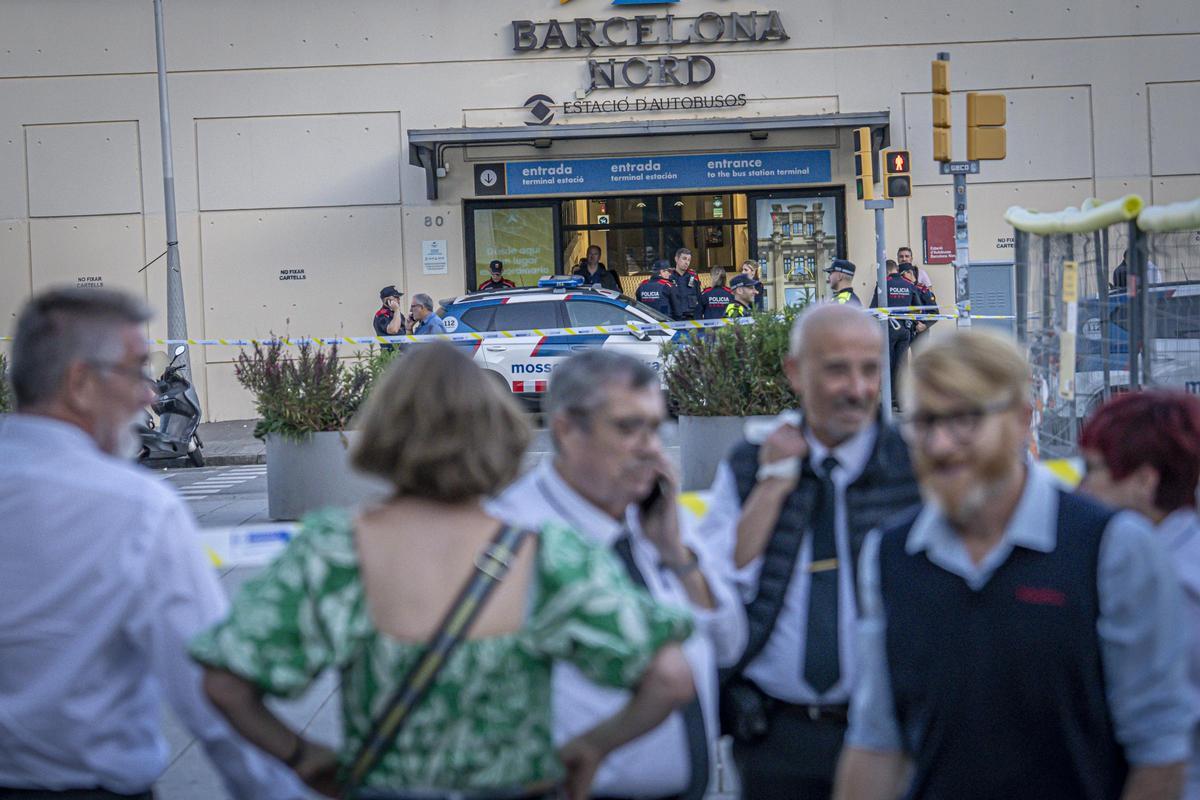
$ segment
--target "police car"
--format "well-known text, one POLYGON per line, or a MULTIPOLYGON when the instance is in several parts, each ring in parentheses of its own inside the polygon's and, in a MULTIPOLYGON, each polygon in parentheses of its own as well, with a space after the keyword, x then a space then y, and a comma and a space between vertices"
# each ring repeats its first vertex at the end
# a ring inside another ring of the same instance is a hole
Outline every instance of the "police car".
MULTIPOLYGON (((543 277, 535 287, 469 294, 442 301, 438 312, 448 333, 535 330, 594 327, 623 328, 629 323, 655 323, 669 321, 665 316, 627 296, 612 290, 583 286, 581 277, 543 277)), ((573 353, 597 347, 614 349, 639 359, 657 371, 661 371, 661 345, 675 336, 679 331, 658 329, 633 332, 552 336, 530 335, 491 338, 462 344, 470 348, 476 362, 498 376, 513 393, 535 397, 545 392, 555 367, 573 353)))

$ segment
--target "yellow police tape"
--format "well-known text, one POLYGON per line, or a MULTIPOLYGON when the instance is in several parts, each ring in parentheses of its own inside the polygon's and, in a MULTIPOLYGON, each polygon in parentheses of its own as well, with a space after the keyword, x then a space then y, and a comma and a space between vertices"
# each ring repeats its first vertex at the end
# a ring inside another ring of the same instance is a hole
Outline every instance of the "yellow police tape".
MULTIPOLYGON (((464 342, 479 342, 491 339, 525 337, 563 337, 593 335, 626 335, 649 331, 670 331, 720 328, 733 325, 754 324, 754 316, 705 320, 689 320, 674 322, 629 323, 625 325, 596 326, 477 332, 380 336, 279 337, 263 339, 248 338, 149 339, 150 343, 158 345, 225 346, 248 346, 282 344, 287 346, 348 344, 353 345, 376 344, 417 343, 435 341, 464 342)), ((957 319, 957 314, 928 313, 922 310, 928 306, 867 310, 872 316, 919 321, 957 319)), ((970 315, 971 320, 1013 320, 1012 315, 970 315)), ((11 341, 13 337, 3 336, 0 341, 11 341)))
POLYGON ((1043 466, 1050 470, 1059 480, 1072 489, 1078 487, 1083 477, 1083 461, 1079 458, 1060 458, 1058 459, 1049 459, 1041 462, 1043 466))

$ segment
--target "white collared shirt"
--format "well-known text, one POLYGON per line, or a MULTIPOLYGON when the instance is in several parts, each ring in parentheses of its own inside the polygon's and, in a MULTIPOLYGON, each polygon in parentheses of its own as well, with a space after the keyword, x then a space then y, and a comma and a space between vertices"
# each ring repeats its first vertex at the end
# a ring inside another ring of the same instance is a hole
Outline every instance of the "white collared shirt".
POLYGON ((0 416, 0 651, 0 786, 56 789, 98 787, 121 793, 146 792, 165 769, 170 752, 159 723, 163 693, 183 723, 201 742, 235 798, 301 798, 307 795, 292 773, 239 738, 205 700, 200 685, 201 671, 185 651, 190 637, 224 617, 228 605, 214 571, 200 549, 193 519, 175 493, 145 470, 103 454, 81 429, 49 418, 18 414, 0 416))
MULTIPOLYGON (((643 535, 636 506, 630 506, 623 520, 616 520, 592 504, 566 483, 553 466, 553 458, 546 458, 489 504, 488 512, 513 524, 535 526, 548 521, 564 522, 588 539, 610 547, 627 529, 631 534, 634 560, 647 582, 648 592, 657 600, 691 608, 696 621, 696 631, 682 646, 692 670, 708 733, 711 763, 715 763, 715 742, 719 735, 716 667, 734 664, 745 646, 747 631, 744 610, 720 557, 691 531, 680 514, 682 540, 696 555, 717 606, 712 610, 693 606, 679 577, 660 567, 657 550, 643 535)), ((659 797, 681 793, 688 787, 690 775, 687 739, 682 712, 676 712, 655 729, 612 753, 601 766, 591 790, 594 796, 659 797)), ((618 712, 628 701, 631 693, 595 685, 569 664, 557 663, 553 675, 554 741, 560 745, 618 712)))
MULTIPOLYGON (((1159 523, 1155 530, 1167 553, 1172 567, 1178 578, 1183 594, 1183 606, 1186 630, 1190 633, 1188 675, 1189 688, 1191 692, 1193 708, 1200 709, 1200 516, 1195 508, 1182 508, 1170 514, 1159 523)), ((1200 800, 1200 725, 1196 725, 1192 737, 1192 754, 1187 769, 1186 785, 1182 796, 1183 800, 1200 800)))
MULTIPOLYGON (((771 635, 763 649, 742 673, 770 696, 794 704, 840 704, 848 702, 856 676, 855 639, 856 604, 854 578, 846 509, 846 488, 861 476, 870 458, 878 432, 878 425, 872 425, 831 450, 805 429, 805 437, 809 447, 809 462, 819 475, 822 471, 822 462, 831 454, 840 463, 831 476, 835 487, 835 540, 839 566, 838 585, 839 681, 823 694, 817 693, 803 678, 807 626, 811 555, 811 537, 805 536, 798 555, 798 561, 785 594, 783 605, 771 635)), ((706 539, 725 542, 730 559, 736 539, 736 526, 741 507, 732 470, 726 461, 719 468, 712 488, 711 507, 724 510, 718 516, 705 522, 706 539)), ((761 556, 733 574, 747 604, 756 597, 763 560, 761 556)), ((792 411, 779 416, 779 422, 800 425, 800 417, 792 411)), ((768 431, 763 429, 751 439, 763 440, 768 431)))

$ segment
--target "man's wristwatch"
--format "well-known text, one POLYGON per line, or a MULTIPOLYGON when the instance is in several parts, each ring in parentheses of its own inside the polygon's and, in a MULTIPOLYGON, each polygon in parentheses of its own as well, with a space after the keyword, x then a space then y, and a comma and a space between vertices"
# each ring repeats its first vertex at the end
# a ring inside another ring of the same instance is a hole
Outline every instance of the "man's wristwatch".
POLYGON ((682 579, 692 572, 698 570, 700 565, 696 554, 690 550, 687 550, 688 557, 688 561, 682 564, 674 564, 663 561, 660 565, 682 579))

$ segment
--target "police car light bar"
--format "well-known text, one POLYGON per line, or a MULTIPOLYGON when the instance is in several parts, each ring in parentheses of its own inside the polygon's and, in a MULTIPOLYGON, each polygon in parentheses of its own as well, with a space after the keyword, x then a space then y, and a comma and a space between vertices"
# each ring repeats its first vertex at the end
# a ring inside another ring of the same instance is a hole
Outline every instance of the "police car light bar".
POLYGON ((549 288, 558 290, 562 290, 579 287, 583 284, 583 279, 578 276, 546 276, 539 279, 537 286, 540 288, 549 288))

